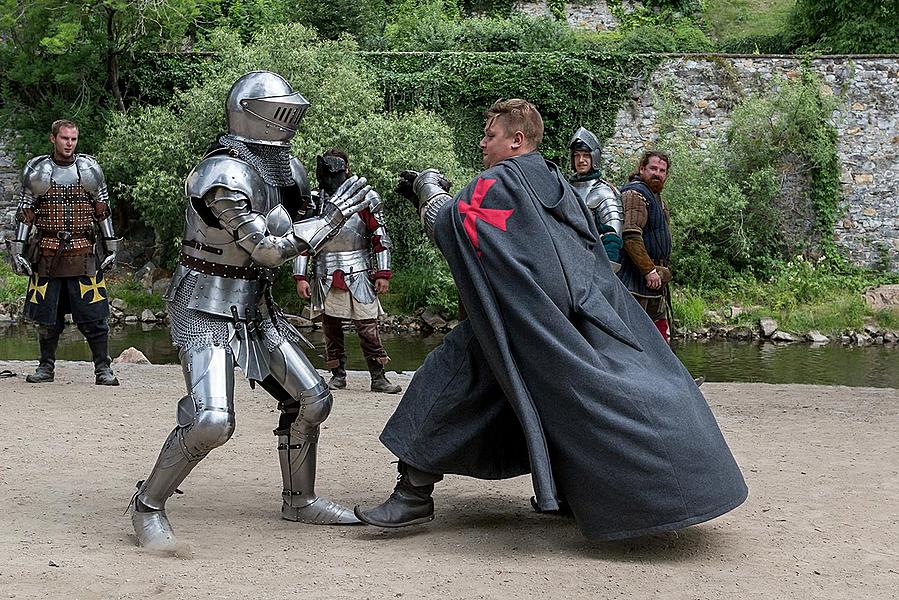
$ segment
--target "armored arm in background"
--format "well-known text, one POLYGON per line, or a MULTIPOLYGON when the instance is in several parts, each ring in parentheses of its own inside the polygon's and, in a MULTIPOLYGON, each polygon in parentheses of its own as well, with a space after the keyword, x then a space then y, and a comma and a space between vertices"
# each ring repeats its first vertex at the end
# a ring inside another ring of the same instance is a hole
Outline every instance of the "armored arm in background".
POLYGON ((22 275, 32 275, 32 268, 27 256, 29 239, 35 219, 36 196, 46 192, 47 186, 40 186, 40 179, 36 175, 34 167, 35 162, 47 157, 37 157, 27 162, 23 170, 20 198, 16 214, 17 226, 15 237, 7 242, 13 267, 16 273, 22 275))
POLYGON ((386 227, 386 219, 383 208, 383 201, 379 194, 373 190, 367 195, 367 204, 371 217, 368 224, 370 230, 372 259, 374 270, 372 279, 389 279, 392 273, 391 260, 392 243, 386 227))
POLYGON ((98 255, 102 258, 100 269, 105 269, 116 262, 117 254, 121 247, 122 239, 116 237, 113 226, 107 187, 102 169, 94 158, 83 155, 77 159, 86 161, 84 167, 79 169, 82 184, 94 203, 95 218, 100 234, 97 246, 98 255), (102 249, 103 254, 99 254, 102 249))

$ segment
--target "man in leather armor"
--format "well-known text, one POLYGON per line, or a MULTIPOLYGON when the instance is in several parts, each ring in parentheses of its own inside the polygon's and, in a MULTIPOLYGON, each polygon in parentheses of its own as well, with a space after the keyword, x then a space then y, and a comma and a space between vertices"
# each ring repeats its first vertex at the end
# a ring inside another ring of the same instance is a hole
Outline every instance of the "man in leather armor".
POLYGON ((360 210, 370 189, 364 178, 350 177, 324 203, 317 217, 303 217, 310 197, 305 169, 290 154, 290 143, 309 104, 280 75, 261 70, 244 75, 233 84, 225 102, 229 132, 220 136, 185 180, 187 201, 181 257, 166 295, 174 345, 178 347, 188 393, 178 401, 177 424, 168 437, 148 478, 140 483, 131 504, 131 518, 140 545, 154 550, 175 550, 176 541, 165 511, 165 502, 202 458, 229 439, 235 428, 234 393, 234 368, 238 366, 252 385, 259 384, 278 401, 280 413, 276 434, 283 486, 281 516, 287 520, 318 524, 352 524, 358 521, 348 509, 314 493, 319 429, 331 410, 331 391, 301 350, 302 336, 285 320, 271 297, 272 270, 303 252, 314 253, 339 230, 348 217, 360 210))
POLYGON ((648 151, 643 154, 637 172, 631 175, 628 183, 620 189, 624 210, 624 226, 623 230, 624 248, 621 268, 617 274, 627 288, 653 321, 667 343, 670 337, 668 315, 669 299, 668 284, 672 277, 669 268, 672 247, 668 208, 661 195, 670 167, 670 159, 667 154, 657 151, 648 151))
POLYGON ((623 210, 619 193, 615 186, 603 179, 599 168, 601 156, 601 147, 595 135, 581 126, 573 135, 569 145, 572 173, 569 182, 579 197, 593 213, 603 246, 616 271, 620 266, 620 256, 622 241, 623 210))
POLYGON ((65 315, 69 313, 89 344, 95 368, 95 382, 99 385, 120 385, 110 368, 111 360, 108 354, 109 304, 103 270, 114 263, 120 244, 114 233, 106 183, 102 170, 94 157, 76 152, 79 131, 74 121, 58 120, 52 124, 50 137, 53 153, 30 159, 23 170, 21 195, 17 213, 18 224, 15 239, 10 242, 10 252, 15 272, 30 277, 23 316, 38 324, 40 351, 39 366, 25 379, 31 383, 53 382, 55 374, 55 359, 59 338, 65 326, 65 315))
MULTIPOLYGON (((326 366, 333 374, 327 385, 332 389, 346 388, 346 355, 343 328, 344 320, 351 320, 358 335, 371 377, 371 391, 398 394, 402 388, 386 379, 385 366, 389 359, 378 332, 378 319, 384 313, 377 295, 389 292, 391 242, 387 232, 382 200, 373 189, 368 195, 366 207, 348 219, 339 233, 321 248, 311 259, 305 253, 295 259, 294 272, 298 294, 305 299, 311 299, 312 317, 322 319, 326 350, 326 366), (307 267, 311 262, 311 281, 306 277, 307 267)), ((342 150, 333 149, 318 158, 316 173, 319 187, 317 204, 334 194, 335 190, 350 176, 349 159, 342 150)))

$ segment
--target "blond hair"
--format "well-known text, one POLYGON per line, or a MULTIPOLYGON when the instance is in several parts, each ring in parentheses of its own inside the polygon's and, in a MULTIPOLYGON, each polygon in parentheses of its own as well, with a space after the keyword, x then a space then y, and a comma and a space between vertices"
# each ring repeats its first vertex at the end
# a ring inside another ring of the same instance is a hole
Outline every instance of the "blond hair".
POLYGON ((78 126, 73 121, 64 119, 58 119, 53 122, 51 126, 51 134, 54 136, 58 135, 60 129, 64 127, 78 129, 78 126))
POLYGON ((504 100, 498 100, 486 111, 485 116, 488 122, 502 117, 500 123, 509 135, 517 131, 521 131, 527 141, 535 148, 539 145, 543 138, 544 126, 542 118, 536 107, 528 101, 516 98, 504 100))

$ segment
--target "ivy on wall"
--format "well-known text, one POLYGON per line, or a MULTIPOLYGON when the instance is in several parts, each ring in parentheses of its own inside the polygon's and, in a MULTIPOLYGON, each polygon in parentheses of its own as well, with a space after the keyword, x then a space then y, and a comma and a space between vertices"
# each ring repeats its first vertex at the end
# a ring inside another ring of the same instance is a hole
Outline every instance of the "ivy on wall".
POLYGON ((580 51, 546 53, 504 52, 410 53, 369 53, 367 57, 384 94, 385 109, 389 112, 423 109, 438 113, 452 127, 457 151, 463 164, 477 169, 481 161, 477 143, 482 135, 484 111, 499 98, 522 97, 535 104, 543 116, 546 133, 541 150, 548 156, 564 163, 571 134, 581 125, 590 129, 601 138, 610 136, 614 129, 614 119, 630 84, 647 76, 657 64, 657 59, 637 56, 609 55, 580 51))

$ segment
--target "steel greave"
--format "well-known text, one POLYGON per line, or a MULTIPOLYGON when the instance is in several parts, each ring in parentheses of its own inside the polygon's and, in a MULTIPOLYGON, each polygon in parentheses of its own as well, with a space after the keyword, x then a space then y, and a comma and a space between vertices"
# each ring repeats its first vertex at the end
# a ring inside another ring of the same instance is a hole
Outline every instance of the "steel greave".
POLYGON ((138 495, 141 503, 154 510, 163 510, 166 501, 194 467, 201 460, 213 449, 225 443, 233 432, 235 424, 233 408, 234 386, 234 365, 232 355, 219 345, 199 350, 181 353, 182 366, 189 394, 178 403, 177 425, 170 433, 164 444, 151 474, 145 481, 138 495))
POLYGON ((319 427, 315 426, 314 431, 304 434, 297 431, 296 422, 287 435, 279 435, 278 451, 284 489, 282 493, 282 518, 303 523, 325 525, 357 524, 359 521, 350 509, 325 498, 318 497, 314 490, 317 464, 317 442, 319 427))

